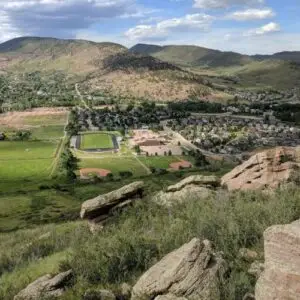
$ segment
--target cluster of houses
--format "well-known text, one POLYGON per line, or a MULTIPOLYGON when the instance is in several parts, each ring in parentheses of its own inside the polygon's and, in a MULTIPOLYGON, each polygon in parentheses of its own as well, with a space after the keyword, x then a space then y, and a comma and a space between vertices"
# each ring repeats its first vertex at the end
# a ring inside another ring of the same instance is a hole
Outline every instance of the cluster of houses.
POLYGON ((153 156, 160 156, 172 154, 173 155, 181 155, 183 151, 182 152, 182 148, 174 143, 172 137, 164 132, 160 132, 156 133, 151 130, 147 129, 137 129, 133 131, 133 135, 129 142, 132 148, 138 146, 142 154, 153 156))
POLYGON ((183 120, 180 124, 173 125, 173 130, 180 132, 180 134, 200 148, 206 150, 216 153, 227 154, 238 154, 262 147, 285 146, 295 146, 300 144, 300 129, 296 127, 284 124, 277 121, 275 124, 265 123, 263 119, 243 118, 236 118, 229 116, 210 116, 208 117, 195 117, 183 120))

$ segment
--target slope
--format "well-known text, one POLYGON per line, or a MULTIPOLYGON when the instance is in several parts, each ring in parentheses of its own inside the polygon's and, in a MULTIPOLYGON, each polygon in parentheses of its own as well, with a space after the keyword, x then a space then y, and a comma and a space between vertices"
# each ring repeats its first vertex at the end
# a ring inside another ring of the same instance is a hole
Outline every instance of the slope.
POLYGON ((251 61, 251 58, 248 56, 233 52, 224 52, 220 51, 197 46, 192 46, 186 45, 182 46, 178 45, 172 45, 168 46, 160 47, 153 45, 139 44, 130 49, 130 51, 138 53, 149 54, 164 61, 184 66, 199 66, 220 67, 224 67, 234 65, 243 65, 251 61))
POLYGON ((98 43, 81 40, 64 40, 52 38, 24 37, 11 40, 0 45, 0 71, 9 73, 11 78, 30 78, 25 74, 38 72, 42 75, 47 73, 48 76, 57 72, 63 73, 73 86, 76 81, 84 87, 83 94, 88 94, 95 91, 122 98, 137 98, 146 100, 167 100, 186 99, 195 88, 206 89, 205 94, 210 94, 214 91, 208 88, 202 77, 183 70, 179 67, 144 54, 131 53, 123 46, 112 43, 98 43))

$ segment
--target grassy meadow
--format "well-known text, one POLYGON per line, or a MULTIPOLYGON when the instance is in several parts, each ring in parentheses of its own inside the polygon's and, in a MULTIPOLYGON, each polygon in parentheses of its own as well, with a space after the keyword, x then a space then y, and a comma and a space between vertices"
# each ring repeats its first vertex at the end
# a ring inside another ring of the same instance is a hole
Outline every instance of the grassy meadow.
MULTIPOLYGON (((163 187, 155 184, 155 178, 152 184, 147 183, 146 198, 124 212, 114 217, 99 235, 91 235, 88 231, 87 224, 83 221, 67 222, 56 224, 51 224, 13 232, 0 234, 0 299, 9 300, 19 291, 40 276, 46 273, 54 273, 72 268, 76 276, 74 286, 69 288, 61 299, 66 300, 81 299, 85 291, 89 288, 107 288, 117 293, 123 281, 133 285, 141 274, 167 253, 187 242, 194 237, 210 239, 214 244, 217 251, 222 251, 226 260, 230 267, 230 271, 222 288, 222 300, 242 299, 245 293, 254 291, 255 278, 246 273, 251 264, 240 259, 238 253, 240 248, 247 247, 259 252, 259 259, 263 260, 263 231, 272 224, 278 224, 289 223, 300 216, 300 195, 298 186, 276 191, 273 195, 266 195, 259 192, 224 194, 221 201, 217 198, 213 198, 202 201, 188 201, 171 209, 164 209, 151 202, 151 196, 154 190, 163 187)), ((104 187, 100 185, 76 187, 74 191, 74 206, 78 205, 77 199, 85 193, 85 197, 97 194, 104 187)), ((173 174, 168 174, 168 180, 163 175, 161 181, 165 183, 176 180, 173 174)))

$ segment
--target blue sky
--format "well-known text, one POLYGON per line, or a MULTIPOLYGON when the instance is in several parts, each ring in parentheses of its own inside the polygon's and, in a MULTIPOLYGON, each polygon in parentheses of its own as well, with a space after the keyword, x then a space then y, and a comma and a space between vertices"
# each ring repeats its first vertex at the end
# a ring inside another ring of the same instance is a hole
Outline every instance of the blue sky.
POLYGON ((4 41, 14 37, 27 35, 85 39, 97 41, 109 41, 119 43, 129 47, 137 43, 153 43, 162 45, 173 44, 184 44, 197 45, 216 49, 240 52, 249 54, 262 53, 272 53, 285 50, 300 50, 300 0, 154 0, 8 0, 0 0, 0 41, 4 41))

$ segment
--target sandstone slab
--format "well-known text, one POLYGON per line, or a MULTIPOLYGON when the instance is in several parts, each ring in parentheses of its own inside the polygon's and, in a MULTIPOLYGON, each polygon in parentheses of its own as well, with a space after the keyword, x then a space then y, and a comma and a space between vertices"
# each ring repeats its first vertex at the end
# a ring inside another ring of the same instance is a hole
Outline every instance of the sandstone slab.
POLYGON ((220 180, 215 176, 209 176, 197 175, 193 175, 195 176, 190 176, 184 179, 178 183, 167 188, 167 192, 174 192, 182 190, 185 186, 192 185, 209 186, 216 187, 220 186, 220 180))
POLYGON ((300 299, 300 220, 291 224, 285 225, 279 225, 273 226, 267 229, 264 234, 265 267, 265 269, 258 281, 255 290, 255 295, 257 300, 272 300, 276 299, 285 300, 293 300, 300 299))
POLYGON ((230 172, 222 177, 221 181, 222 185, 227 186, 228 190, 256 190, 270 188, 275 188, 291 179, 295 173, 295 169, 299 169, 300 163, 299 165, 298 150, 295 148, 279 147, 274 149, 268 150, 254 155, 248 160, 235 168, 230 172))
POLYGON ((66 287, 72 278, 73 276, 72 270, 61 273, 53 277, 49 274, 46 275, 39 278, 30 284, 24 289, 17 294, 14 298, 14 300, 30 300, 51 299, 56 298, 61 296, 64 292, 66 287))
POLYGON ((180 297, 189 300, 216 300, 220 299, 220 283, 226 270, 226 264, 222 257, 214 252, 211 242, 206 240, 202 241, 195 238, 193 240, 167 255, 160 261, 151 268, 141 277, 133 288, 132 295, 132 300, 138 300, 142 299, 149 300, 156 298, 161 299, 170 299, 171 295, 180 299, 180 297), (160 296, 164 298, 157 298, 160 296))

